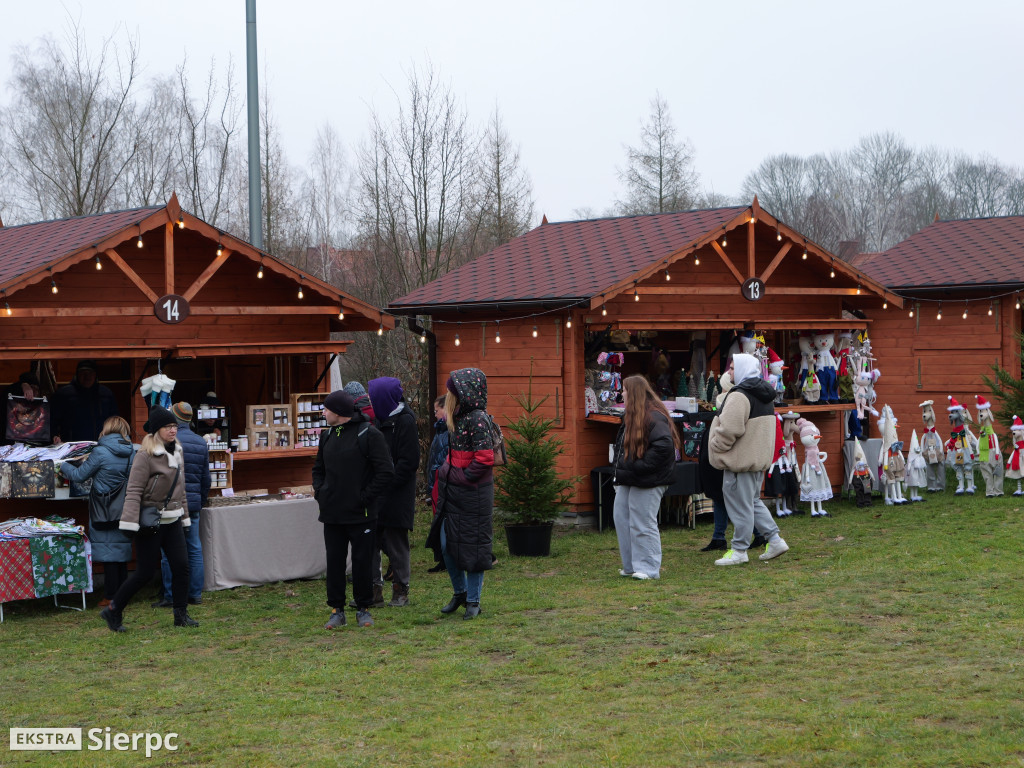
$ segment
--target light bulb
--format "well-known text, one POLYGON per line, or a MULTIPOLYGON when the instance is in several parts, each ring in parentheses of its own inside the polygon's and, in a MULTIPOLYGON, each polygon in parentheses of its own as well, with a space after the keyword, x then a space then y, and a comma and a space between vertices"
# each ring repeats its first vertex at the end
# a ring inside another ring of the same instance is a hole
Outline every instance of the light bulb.
MULTIPOLYGON (((602 316, 607 316, 607 310, 605 305, 602 305, 602 308, 601 312, 602 316)), ((536 332, 534 335, 536 336, 536 332)))
POLYGON ((100 259, 99 255, 96 255, 95 262, 97 271, 102 270, 102 263, 100 259))
POLYGON ((141 234, 140 234, 137 240, 137 248, 141 249, 142 247, 143 249, 143 240, 141 234))
POLYGON ((383 335, 383 325, 381 322, 378 328, 377 333, 378 337, 383 335))
POLYGON ((178 222, 179 229, 183 229, 185 226, 183 218, 180 214, 178 222))
POLYGON ((260 279, 262 279, 264 275, 262 261, 258 269, 257 276, 260 279))
POLYGON ((802 259, 805 260, 807 259, 808 255, 807 249, 805 248, 802 255, 802 259))
POLYGON ((634 300, 639 303, 640 298, 637 290, 635 287, 634 292, 634 300))
POLYGON ((909 312, 909 317, 912 318, 914 317, 914 310, 911 308, 909 312))
POLYGON ((942 317, 941 308, 941 304, 940 304, 938 309, 936 319, 941 321, 942 317))
POLYGON ((968 314, 966 309, 965 309, 962 315, 963 320, 964 319, 967 319, 968 314))
POLYGON ((750 218, 750 223, 755 223, 756 221, 756 217, 752 214, 750 218))
POLYGON ((495 339, 495 343, 500 343, 501 341, 500 333, 500 329, 496 329, 495 339))
POLYGON ((1018 294, 1016 298, 1015 309, 1020 310, 1021 308, 1021 304, 1019 295, 1018 294))
POLYGON ((571 329, 572 325, 572 313, 570 312, 566 320, 566 327, 571 329))
POLYGON ((420 343, 426 343, 426 334, 424 333, 423 332, 420 336, 420 343))
POLYGON ((699 266, 700 264, 700 258, 695 256, 695 261, 694 259, 695 265, 695 266, 699 266))
POLYGON ((223 248, 221 244, 218 244, 217 251, 216 249, 216 254, 218 257, 223 255, 223 248))
POLYGON ((722 243, 721 242, 722 247, 726 247, 727 245, 727 238, 724 234, 723 236, 722 243))
POLYGON ((884 301, 883 304, 883 310, 887 309, 888 307, 887 301, 884 301))
POLYGON ((861 288, 859 285, 856 290, 856 294, 859 295, 861 294, 861 288))
POLYGON ((55 282, 55 280, 51 279, 51 291, 54 295, 58 293, 58 288, 55 282))
POLYGON ((338 319, 340 320, 344 320, 345 318, 345 316, 343 310, 339 311, 338 319))
POLYGON ((298 299, 302 299, 304 298, 304 294, 301 285, 298 290, 298 299))
POLYGON ((5 302, 5 307, 6 313, 8 316, 12 315, 12 310, 8 302, 6 300, 5 302))
POLYGON ((782 237, 781 238, 781 233, 777 228, 777 240, 780 241, 781 241, 782 237))
POLYGON ((532 334, 533 338, 537 338, 538 336, 538 330, 536 325, 533 326, 532 334))
POLYGON ((670 281, 671 279, 669 271, 666 268, 665 273, 665 277, 666 281, 670 281))
POLYGON ((993 307, 991 302, 988 311, 988 316, 992 316, 993 312, 993 307))
POLYGON ((456 333, 455 336, 454 342, 455 346, 460 346, 461 342, 460 343, 460 338, 458 333, 456 333))
POLYGON ((830 272, 830 278, 835 278, 835 272, 833 267, 830 272))

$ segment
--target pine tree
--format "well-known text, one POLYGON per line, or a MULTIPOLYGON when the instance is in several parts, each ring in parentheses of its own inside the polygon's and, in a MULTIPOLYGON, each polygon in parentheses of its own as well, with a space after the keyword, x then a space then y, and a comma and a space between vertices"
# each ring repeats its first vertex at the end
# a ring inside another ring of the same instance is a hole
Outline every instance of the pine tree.
MULTIPOLYGON (((994 410, 994 414, 997 421, 1007 427, 1011 424, 1014 415, 1018 415, 1024 418, 1024 377, 1017 375, 995 364, 991 366, 994 374, 994 379, 982 374, 982 379, 991 392, 994 407, 997 401, 1000 407, 994 410)), ((1017 332, 1016 337, 1020 347, 1021 359, 1024 360, 1024 334, 1017 332)))

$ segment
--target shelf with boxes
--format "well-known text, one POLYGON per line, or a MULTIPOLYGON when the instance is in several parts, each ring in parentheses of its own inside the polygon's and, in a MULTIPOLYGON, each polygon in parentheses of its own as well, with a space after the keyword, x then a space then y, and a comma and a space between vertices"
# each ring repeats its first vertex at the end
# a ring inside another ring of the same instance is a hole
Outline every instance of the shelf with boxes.
POLYGON ((216 491, 219 496, 221 489, 232 488, 233 456, 225 444, 213 444, 209 450, 209 466, 211 477, 211 493, 216 491))
POLYGON ((324 416, 324 402, 328 393, 324 392, 314 393, 296 393, 291 395, 291 408, 294 420, 295 431, 295 447, 316 447, 319 443, 320 432, 328 426, 324 416))
POLYGON ((295 434, 292 415, 293 408, 286 404, 268 404, 247 406, 247 425, 246 434, 249 451, 255 451, 277 449, 288 449, 295 446, 295 434))

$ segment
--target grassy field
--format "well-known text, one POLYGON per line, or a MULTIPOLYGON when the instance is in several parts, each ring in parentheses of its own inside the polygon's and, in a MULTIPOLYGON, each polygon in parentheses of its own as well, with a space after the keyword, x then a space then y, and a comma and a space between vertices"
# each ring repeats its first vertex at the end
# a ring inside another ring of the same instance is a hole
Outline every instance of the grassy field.
MULTIPOLYGON (((416 548, 410 608, 375 610, 376 628, 325 632, 324 582, 296 582, 210 593, 192 613, 203 625, 196 631, 172 629, 170 610, 149 608, 148 593, 128 607, 125 635, 108 632, 91 599, 88 613, 60 610, 43 600, 8 605, 0 636, 4 664, 0 702, 8 727, 109 727, 116 732, 178 732, 180 749, 146 758, 131 752, 10 752, 0 747, 0 765, 421 766, 1024 766, 1024 579, 1021 558, 1024 501, 1011 497, 958 499, 947 493, 914 505, 859 510, 847 502, 832 502, 830 519, 788 518, 780 526, 792 550, 776 561, 716 569, 713 554, 697 551, 710 537, 709 516, 694 530, 673 527, 663 530, 664 568, 661 581, 642 582, 620 578, 615 532, 559 532, 550 559, 510 558, 498 533, 499 564, 486 578, 480 620, 469 622, 437 613, 451 593, 446 574, 427 574, 428 551, 416 548)), ((428 527, 422 519, 413 538, 420 543, 428 527)))

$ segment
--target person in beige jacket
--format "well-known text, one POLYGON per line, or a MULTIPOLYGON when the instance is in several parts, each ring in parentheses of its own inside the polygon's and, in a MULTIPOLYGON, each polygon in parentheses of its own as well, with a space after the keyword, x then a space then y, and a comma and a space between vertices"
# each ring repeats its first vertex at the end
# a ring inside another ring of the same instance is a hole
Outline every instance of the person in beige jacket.
POLYGON ((779 529, 760 497, 764 473, 773 461, 776 432, 776 420, 774 412, 774 389, 761 375, 760 363, 752 354, 735 354, 733 360, 735 386, 725 395, 718 415, 712 420, 708 441, 710 465, 723 471, 722 492, 728 515, 734 526, 733 546, 715 564, 724 566, 748 563, 747 551, 755 525, 768 540, 766 550, 758 559, 769 560, 788 551, 788 546, 779 534, 779 529))
POLYGON ((111 602, 100 614, 112 631, 123 632, 123 610, 136 592, 152 579, 161 562, 161 550, 166 556, 171 568, 175 626, 194 627, 199 625, 187 614, 188 564, 184 528, 191 525, 186 501, 183 448, 177 440, 177 420, 171 412, 161 407, 151 409, 145 435, 131 469, 119 529, 136 534, 136 570, 122 585, 111 602), (154 505, 160 512, 159 524, 148 528, 140 527, 141 509, 154 505))

